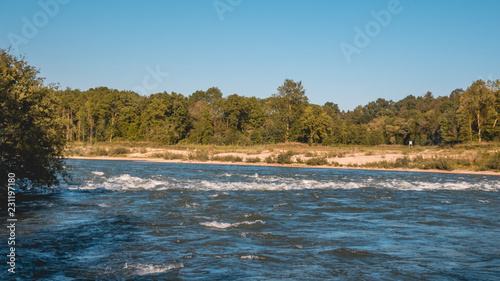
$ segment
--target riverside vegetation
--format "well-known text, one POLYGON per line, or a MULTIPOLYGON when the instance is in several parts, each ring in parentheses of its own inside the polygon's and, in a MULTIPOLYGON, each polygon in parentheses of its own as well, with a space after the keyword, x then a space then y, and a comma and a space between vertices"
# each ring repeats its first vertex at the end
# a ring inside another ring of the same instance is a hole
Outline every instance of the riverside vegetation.
POLYGON ((156 143, 140 142, 117 142, 113 144, 105 142, 92 145, 85 145, 81 143, 71 143, 66 151, 66 156, 95 157, 103 156, 116 157, 122 157, 126 159, 161 159, 173 161, 218 163, 223 162, 255 164, 295 165, 344 167, 349 168, 362 168, 444 170, 495 171, 500 172, 500 154, 498 143, 468 144, 460 144, 453 146, 418 146, 413 148, 395 145, 371 146, 350 145, 344 146, 317 146, 313 147, 298 143, 245 146, 186 145, 161 145, 156 143))

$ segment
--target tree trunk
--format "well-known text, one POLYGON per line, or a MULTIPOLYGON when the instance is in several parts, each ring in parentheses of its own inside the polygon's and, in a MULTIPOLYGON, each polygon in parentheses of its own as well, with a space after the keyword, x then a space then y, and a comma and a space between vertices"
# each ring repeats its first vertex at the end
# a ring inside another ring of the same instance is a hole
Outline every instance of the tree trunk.
POLYGON ((71 108, 69 111, 70 115, 70 141, 73 141, 73 116, 71 108))
POLYGON ((478 133, 478 142, 481 142, 481 137, 482 127, 482 123, 480 117, 480 112, 478 109, 477 113, 477 117, 478 133))
POLYGON ((90 142, 92 145, 93 141, 93 117, 92 119, 90 113, 88 113, 89 128, 90 130, 90 142))
POLYGON ((470 139, 471 143, 473 141, 473 137, 471 136, 473 136, 472 123, 472 118, 473 117, 469 116, 469 131, 470 139))
POLYGON ((66 124, 66 141, 69 141, 70 132, 69 115, 69 110, 70 112, 69 108, 67 111, 67 115, 65 111, 64 110, 62 116, 65 120, 66 118, 65 126, 66 124))
POLYGON ((111 128, 110 139, 110 143, 112 142, 113 136, 114 127, 115 119, 117 115, 117 113, 113 114, 112 115, 111 122, 112 120, 111 128))
POLYGON ((289 124, 287 121, 286 128, 285 139, 285 143, 288 143, 289 131, 289 124))

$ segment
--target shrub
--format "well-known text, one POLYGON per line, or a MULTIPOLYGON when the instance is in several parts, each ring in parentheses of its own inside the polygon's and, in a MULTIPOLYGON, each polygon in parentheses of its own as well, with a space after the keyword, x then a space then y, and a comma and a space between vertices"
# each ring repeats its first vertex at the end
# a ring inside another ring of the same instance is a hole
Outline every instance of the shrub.
POLYGON ((162 158, 166 159, 166 160, 183 159, 184 157, 184 155, 183 154, 168 152, 168 151, 164 153, 162 158))
POLYGON ((129 154, 130 152, 130 150, 126 148, 122 147, 116 147, 109 149, 108 154, 109 156, 124 155, 129 154))
POLYGON ((306 163, 308 165, 328 165, 328 161, 324 158, 315 157, 307 160, 306 163))
POLYGON ((275 162, 272 156, 267 156, 269 157, 266 157, 264 161, 269 164, 274 163, 275 163, 275 162))
POLYGON ((246 158, 246 162, 249 163, 257 163, 261 162, 261 159, 258 157, 249 157, 251 158, 246 158))
POLYGON ((106 156, 108 155, 108 151, 105 149, 101 147, 97 147, 99 148, 92 148, 90 149, 88 154, 92 156, 106 156))
POLYGON ((207 161, 211 158, 210 157, 208 152, 204 150, 198 150, 194 152, 189 154, 188 159, 191 160, 207 161))
POLYGON ((241 162, 244 160, 241 157, 237 156, 230 155, 227 155, 223 156, 213 156, 211 160, 215 161, 232 162, 241 162))
POLYGON ((294 152, 292 151, 286 151, 288 152, 281 153, 278 155, 276 163, 281 164, 290 164, 292 163, 291 158, 294 154, 294 152))
POLYGON ((500 170, 500 152, 497 152, 489 157, 489 158, 484 165, 484 168, 491 170, 500 170))
POLYGON ((337 167, 341 167, 342 165, 340 163, 333 161, 331 164, 332 166, 337 167))
POLYGON ((441 157, 434 157, 432 158, 427 160, 423 167, 425 169, 431 169, 446 170, 450 171, 453 170, 453 160, 449 158, 441 157))
POLYGON ((80 148, 76 147, 78 148, 71 148, 65 151, 65 156, 74 156, 72 155, 79 156, 84 156, 86 155, 85 151, 80 148))
POLYGON ((395 167, 400 168, 410 168, 411 159, 407 156, 405 156, 401 158, 397 158, 394 163, 395 167))
POLYGON ((306 157, 316 157, 317 155, 317 153, 307 152, 303 155, 306 157))
POLYGON ((332 151, 328 153, 327 153, 326 157, 333 158, 341 158, 345 157, 346 153, 345 152, 337 151, 332 151))

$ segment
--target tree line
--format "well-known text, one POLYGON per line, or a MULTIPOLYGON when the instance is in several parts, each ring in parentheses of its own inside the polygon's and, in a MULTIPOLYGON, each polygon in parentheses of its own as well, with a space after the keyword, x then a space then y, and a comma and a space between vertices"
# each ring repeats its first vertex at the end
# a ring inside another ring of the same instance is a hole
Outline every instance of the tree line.
POLYGON ((454 90, 449 96, 434 97, 430 92, 418 97, 410 95, 397 102, 381 98, 349 111, 340 111, 339 106, 331 101, 321 106, 309 103, 303 84, 287 78, 274 95, 267 98, 246 97, 235 94, 225 97, 217 87, 197 91, 188 96, 173 92, 165 92, 142 96, 134 92, 99 87, 83 91, 73 89, 53 90, 58 106, 58 119, 64 128, 66 140, 90 143, 109 141, 149 141, 165 144, 186 143, 224 145, 249 145, 288 142, 329 145, 352 144, 358 145, 407 144, 411 140, 418 145, 454 144, 475 141, 500 141, 498 121, 500 113, 500 81, 475 81, 465 91, 461 89, 454 90))

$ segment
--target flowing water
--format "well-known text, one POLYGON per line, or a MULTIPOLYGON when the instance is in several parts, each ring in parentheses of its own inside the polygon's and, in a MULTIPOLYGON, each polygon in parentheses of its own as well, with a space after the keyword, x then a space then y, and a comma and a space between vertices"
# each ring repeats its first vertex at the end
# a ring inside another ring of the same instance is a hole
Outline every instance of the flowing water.
POLYGON ((74 181, 57 193, 25 195, 17 198, 17 274, 8 274, 6 265, 0 276, 29 280, 268 280, 500 280, 500 177, 489 176, 399 172, 213 165, 179 164, 111 161, 67 160, 67 167, 74 181))

